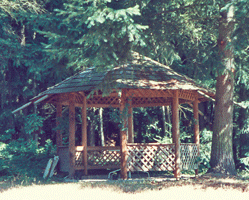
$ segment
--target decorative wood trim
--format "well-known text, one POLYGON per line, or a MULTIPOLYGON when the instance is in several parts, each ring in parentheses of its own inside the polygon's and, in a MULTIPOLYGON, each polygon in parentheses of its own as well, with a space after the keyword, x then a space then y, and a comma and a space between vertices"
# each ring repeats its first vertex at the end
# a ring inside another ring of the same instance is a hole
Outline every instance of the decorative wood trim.
POLYGON ((171 97, 173 96, 171 91, 169 90, 164 90, 148 89, 131 89, 127 90, 127 96, 129 96, 133 98, 134 97, 171 97))
POLYGON ((127 143, 127 146, 162 146, 175 145, 173 144, 168 144, 154 143, 127 143))
POLYGON ((110 150, 108 151, 112 150, 119 151, 120 150, 120 146, 89 146, 87 147, 88 151, 105 151, 110 150))
POLYGON ((179 92, 178 97, 178 98, 186 100, 191 100, 192 102, 195 98, 195 91, 193 90, 178 90, 178 94, 179 92))

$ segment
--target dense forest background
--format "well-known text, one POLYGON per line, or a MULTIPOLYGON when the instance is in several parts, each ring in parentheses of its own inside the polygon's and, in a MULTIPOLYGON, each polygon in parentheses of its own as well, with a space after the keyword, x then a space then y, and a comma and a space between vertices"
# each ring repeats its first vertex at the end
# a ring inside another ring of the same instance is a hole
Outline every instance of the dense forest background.
MULTIPOLYGON (((234 106, 233 119, 233 156, 237 170, 249 170, 249 123, 247 105, 249 90, 248 68, 249 62, 249 25, 249 3, 245 0, 225 1, 203 0, 176 0, 172 1, 156 0, 56 0, 1 0, 0 5, 0 142, 0 176, 7 177, 32 177, 42 173, 42 168, 49 158, 55 154, 55 133, 56 129, 55 108, 50 105, 40 105, 27 107, 13 116, 12 111, 28 102, 32 98, 49 87, 90 66, 97 66, 101 70, 105 70, 125 61, 130 51, 136 51, 170 67, 174 70, 190 77, 207 87, 215 89, 216 78, 224 68, 219 58, 223 54, 219 50, 219 24, 223 14, 233 7, 233 31, 226 48, 232 48, 233 56, 235 62, 234 85, 234 101, 240 102, 240 106, 234 106), (32 140, 37 133, 39 145, 32 140)), ((134 122, 135 142, 171 142, 171 112, 169 107, 157 107, 153 108, 134 108, 134 122)), ((93 145, 101 145, 101 141, 105 143, 114 141, 118 144, 118 128, 119 122, 115 121, 118 110, 106 108, 102 110, 96 109, 88 109, 88 122, 89 142, 93 145), (103 121, 104 141, 101 137, 100 130, 103 121)), ((201 153, 201 170, 206 170, 210 167, 209 163, 210 159, 215 102, 200 103, 201 153)), ((181 122, 180 127, 181 142, 192 142, 192 135, 193 124, 191 107, 182 104, 180 111, 181 122)), ((67 114, 68 110, 64 108, 64 120, 60 128, 64 130, 64 144, 67 144, 68 125, 67 114)), ((78 118, 77 126, 80 126, 80 118, 78 118)), ((79 136, 76 145, 80 139, 79 136)))

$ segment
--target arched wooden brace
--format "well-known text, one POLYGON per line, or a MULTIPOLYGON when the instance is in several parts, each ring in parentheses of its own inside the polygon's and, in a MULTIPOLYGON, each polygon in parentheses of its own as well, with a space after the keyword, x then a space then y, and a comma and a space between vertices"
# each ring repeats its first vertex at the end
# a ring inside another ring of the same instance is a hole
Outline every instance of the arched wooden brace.
POLYGON ((84 171, 84 175, 87 175, 88 173, 87 164, 88 166, 87 159, 88 161, 87 156, 87 104, 86 97, 84 94, 83 98, 83 102, 81 103, 83 103, 81 111, 82 117, 82 138, 83 154, 83 159, 84 171))
POLYGON ((178 181, 180 177, 180 140, 179 119, 179 94, 178 90, 174 90, 173 92, 172 109, 172 131, 173 141, 175 144, 175 167, 174 176, 178 181))
MULTIPOLYGON (((198 145, 198 155, 199 153, 199 146, 200 142, 199 129, 199 115, 198 102, 199 104, 198 97, 198 92, 196 92, 196 96, 194 102, 193 101, 193 105, 194 121, 195 119, 194 124, 194 143, 198 145)), ((198 175, 198 169, 196 169, 195 172, 196 175, 198 175)))
POLYGON ((127 180, 127 156, 128 158, 127 151, 127 116, 125 112, 124 114, 126 102, 126 92, 123 88, 120 101, 120 114, 122 122, 122 126, 120 132, 120 144, 121 162, 121 178, 125 180, 126 178, 127 180))
POLYGON ((71 93, 69 96, 69 177, 72 178, 74 176, 75 172, 75 94, 71 93))

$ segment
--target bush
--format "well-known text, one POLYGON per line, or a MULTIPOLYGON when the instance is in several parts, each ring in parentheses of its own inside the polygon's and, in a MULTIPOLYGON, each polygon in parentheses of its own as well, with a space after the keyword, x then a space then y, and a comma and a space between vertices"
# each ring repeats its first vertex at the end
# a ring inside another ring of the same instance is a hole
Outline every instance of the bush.
POLYGON ((56 152, 51 140, 47 140, 45 147, 37 147, 35 141, 29 142, 20 139, 20 140, 13 141, 8 144, 0 143, 0 176, 5 179, 24 180, 28 178, 34 178, 38 179, 42 178, 43 173, 49 158, 52 158, 56 152))
POLYGON ((210 166, 209 162, 210 162, 211 151, 212 137, 212 131, 211 131, 204 129, 200 134, 200 155, 198 159, 198 161, 200 164, 199 166, 200 172, 206 172, 210 166))

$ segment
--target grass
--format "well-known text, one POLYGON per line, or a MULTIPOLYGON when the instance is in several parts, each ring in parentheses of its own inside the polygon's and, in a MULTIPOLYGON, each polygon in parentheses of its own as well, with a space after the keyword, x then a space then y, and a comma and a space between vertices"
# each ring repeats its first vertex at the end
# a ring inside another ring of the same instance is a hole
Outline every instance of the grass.
MULTIPOLYGON (((236 176, 226 176, 218 174, 205 174, 200 176, 196 178, 192 175, 181 179, 177 181, 173 178, 171 174, 157 174, 156 173, 157 177, 148 179, 141 176, 139 179, 133 179, 124 181, 122 180, 110 181, 112 180, 102 181, 80 181, 79 184, 82 189, 87 188, 91 188, 110 189, 114 191, 118 191, 126 193, 140 193, 140 192, 153 190, 158 191, 162 189, 174 187, 188 186, 192 186, 197 187, 203 189, 211 188, 216 189, 235 189, 240 191, 245 192, 249 191, 249 173, 244 171, 236 176), (159 177, 162 179, 157 179, 159 177)), ((56 176, 51 179, 46 180, 40 179, 39 180, 35 179, 28 178, 25 180, 0 180, 0 192, 13 188, 23 187, 33 185, 38 185, 59 184, 64 182, 63 178, 59 176, 56 176)))
POLYGON ((221 176, 213 174, 207 174, 197 178, 187 178, 176 181, 173 179, 166 179, 161 181, 153 180, 146 180, 120 181, 94 182, 85 182, 81 183, 81 187, 100 188, 105 189, 110 188, 115 191, 121 191, 127 193, 134 193, 151 190, 159 190, 172 187, 192 186, 204 189, 210 188, 217 189, 235 189, 240 191, 245 192, 249 191, 249 183, 248 179, 244 180, 240 177, 235 177, 221 176))

